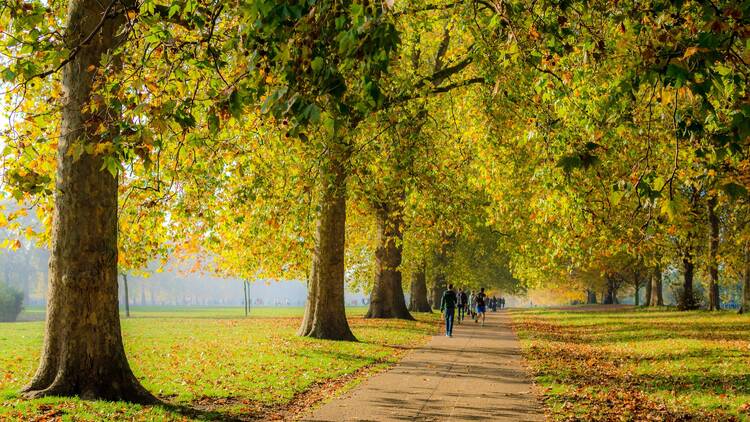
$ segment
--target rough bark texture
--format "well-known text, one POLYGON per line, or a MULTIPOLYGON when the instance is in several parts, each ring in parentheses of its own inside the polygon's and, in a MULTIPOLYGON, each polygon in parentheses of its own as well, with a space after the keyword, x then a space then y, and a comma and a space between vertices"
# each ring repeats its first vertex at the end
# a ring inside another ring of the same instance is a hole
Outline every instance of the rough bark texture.
POLYGON ((718 253, 719 243, 719 219, 716 213, 717 200, 715 196, 711 196, 708 201, 707 205, 708 211, 709 229, 709 277, 710 281, 709 288, 709 310, 720 310, 719 282, 718 253))
POLYGON ((413 312, 431 312, 432 310, 427 297, 426 275, 425 274, 424 266, 422 266, 412 274, 410 294, 410 301, 409 310, 413 312))
POLYGON ((321 180, 320 213, 317 226, 315 247, 310 278, 308 282, 308 294, 304 318, 298 334, 322 339, 357 341, 351 331, 346 318, 344 299, 344 267, 346 210, 346 171, 344 163, 348 155, 331 147, 328 154, 328 162, 324 166, 321 180))
POLYGON ((646 278, 645 289, 644 301, 643 305, 646 306, 651 306, 653 290, 653 287, 652 282, 650 277, 646 278))
POLYGON ((652 292, 650 306, 664 306, 663 296, 662 275, 661 268, 658 267, 654 269, 652 274, 650 283, 652 286, 652 292))
POLYGON ((62 70, 62 89, 65 103, 62 109, 62 124, 57 156, 57 179, 51 254, 49 269, 49 290, 44 347, 38 369, 32 381, 24 390, 26 397, 59 396, 79 396, 85 399, 123 400, 132 402, 151 403, 157 400, 140 385, 128 365, 121 338, 118 299, 117 244, 117 180, 106 171, 102 172, 102 157, 84 153, 79 159, 68 152, 74 142, 94 143, 107 141, 107 136, 97 135, 97 127, 111 118, 104 110, 93 114, 83 110, 90 103, 93 83, 102 55, 114 49, 116 31, 124 22, 122 11, 108 10, 117 17, 102 18, 106 12, 103 3, 91 0, 72 0, 69 4, 66 35, 71 46, 82 45, 76 55, 62 70), (81 41, 93 34, 86 44, 81 41))
POLYGON ((369 308, 364 318, 394 318, 412 320, 414 319, 407 308, 403 291, 402 274, 399 268, 402 261, 402 245, 403 235, 402 230, 403 220, 400 207, 390 207, 385 204, 380 204, 376 209, 378 236, 378 245, 375 252, 376 268, 374 284, 371 294, 369 308))

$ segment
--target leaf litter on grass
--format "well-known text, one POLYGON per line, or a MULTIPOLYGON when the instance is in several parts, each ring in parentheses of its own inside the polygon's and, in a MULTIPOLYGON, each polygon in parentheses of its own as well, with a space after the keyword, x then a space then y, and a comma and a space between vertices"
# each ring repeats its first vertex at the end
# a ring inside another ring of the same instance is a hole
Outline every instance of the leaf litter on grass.
POLYGON ((671 312, 643 312, 619 309, 615 312, 563 312, 552 310, 517 311, 513 312, 514 328, 521 339, 525 359, 539 384, 550 416, 555 420, 646 420, 685 421, 689 420, 728 421, 746 419, 748 406, 744 406, 750 399, 750 357, 748 350, 747 322, 727 313, 712 314, 700 312, 686 314, 671 312))

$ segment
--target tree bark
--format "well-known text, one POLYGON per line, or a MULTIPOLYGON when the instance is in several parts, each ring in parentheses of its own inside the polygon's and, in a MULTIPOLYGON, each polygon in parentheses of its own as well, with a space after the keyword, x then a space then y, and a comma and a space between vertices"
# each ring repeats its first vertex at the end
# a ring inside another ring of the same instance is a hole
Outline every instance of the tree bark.
POLYGON ((692 251, 688 248, 683 255, 682 261, 683 261, 684 276, 682 296, 680 299, 679 309, 684 310, 697 309, 698 305, 696 302, 693 288, 694 272, 694 265, 692 255, 692 251))
POLYGON ((640 296, 639 298, 640 292, 640 280, 636 280, 634 286, 635 291, 634 296, 634 305, 639 307, 640 303, 640 296))
POLYGON ((92 90, 102 56, 116 47, 116 32, 125 22, 122 10, 109 10, 100 2, 92 0, 71 0, 69 4, 66 35, 69 46, 81 46, 74 57, 62 69, 62 92, 65 101, 62 110, 61 134, 57 152, 57 169, 49 277, 49 289, 44 346, 39 367, 30 384, 24 388, 24 395, 29 398, 48 396, 78 396, 85 399, 121 400, 142 403, 153 403, 157 400, 143 388, 130 369, 122 343, 119 314, 117 256, 117 179, 106 171, 102 172, 103 156, 86 153, 77 158, 69 151, 75 143, 91 144, 110 141, 112 134, 98 134, 99 125, 108 126, 116 112, 102 107, 93 112, 87 108, 92 99, 92 90), (106 12, 116 16, 104 19, 106 12))
POLYGON ((709 226, 710 226, 709 235, 709 277, 710 281, 709 288, 709 310, 720 310, 719 281, 718 255, 720 222, 716 213, 717 199, 715 195, 710 197, 707 202, 709 226))
POLYGON ((745 248, 745 265, 743 277, 743 288, 742 303, 740 309, 740 313, 746 312, 750 312, 750 244, 746 243, 745 248))
POLYGON ((651 306, 652 301, 653 289, 652 281, 650 276, 648 276, 647 280, 646 278, 645 289, 644 306, 651 306))
POLYGON ((375 252, 376 269, 373 289, 371 293, 369 308, 364 318, 394 318, 412 320, 414 319, 407 308, 403 291, 402 274, 399 268, 402 261, 402 245, 403 235, 402 231, 403 219, 400 207, 393 209, 382 203, 376 210, 376 214, 378 234, 378 245, 375 252))
POLYGON ((413 312, 431 312, 432 310, 427 297, 426 275, 425 274, 424 263, 412 275, 410 294, 410 303, 409 310, 413 312))
POLYGON ((347 176, 345 163, 348 159, 348 153, 338 150, 334 146, 328 149, 327 161, 322 168, 319 207, 320 211, 316 232, 315 247, 310 278, 308 284, 308 294, 303 322, 298 332, 299 335, 323 339, 356 341, 346 319, 344 297, 344 269, 346 210, 346 182, 347 176))
POLYGON ((650 306, 664 306, 663 295, 662 276, 662 272, 660 267, 655 267, 651 276, 652 292, 650 306))
POLYGON ((128 283, 127 274, 122 274, 124 291, 124 304, 126 317, 129 318, 130 316, 129 302, 129 298, 128 283))
POLYGON ((597 300, 596 293, 593 291, 589 289, 588 288, 586 292, 587 294, 587 304, 597 304, 597 300))
POLYGON ((435 277, 435 278, 432 290, 432 307, 436 309, 440 307, 440 304, 442 297, 443 292, 447 289, 447 284, 445 275, 441 270, 435 277))
POLYGON ((248 287, 247 282, 243 280, 243 299, 244 313, 247 318, 249 311, 248 313, 249 308, 248 303, 248 287))
POLYGON ((603 297, 602 304, 618 304, 617 297, 617 287, 616 282, 613 278, 608 276, 606 280, 607 284, 605 293, 603 297))

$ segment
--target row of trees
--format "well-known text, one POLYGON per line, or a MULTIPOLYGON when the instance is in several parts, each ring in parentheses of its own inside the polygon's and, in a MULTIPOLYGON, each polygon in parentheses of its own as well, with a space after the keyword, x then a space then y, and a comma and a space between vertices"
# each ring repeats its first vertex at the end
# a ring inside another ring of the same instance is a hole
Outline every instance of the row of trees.
POLYGON ((50 283, 45 344, 40 369, 26 390, 27 396, 68 395, 147 402, 155 400, 132 375, 123 351, 117 307, 117 269, 140 269, 157 257, 176 256, 205 263, 219 273, 243 278, 307 279, 309 293, 300 336, 354 341, 344 313, 345 281, 371 290, 369 318, 411 318, 403 295, 404 273, 411 286, 413 310, 424 310, 430 282, 433 303, 448 281, 469 286, 491 282, 508 291, 521 286, 595 290, 615 279, 680 265, 684 273, 683 309, 697 306, 691 287, 696 269, 708 272, 713 285, 742 273, 747 279, 746 176, 748 123, 746 45, 750 7, 729 1, 501 1, 239 1, 69 0, 66 4, 11 0, 2 4, 2 50, 11 126, 5 135, 4 189, 19 201, 36 206, 47 229, 32 233, 51 246, 50 283))

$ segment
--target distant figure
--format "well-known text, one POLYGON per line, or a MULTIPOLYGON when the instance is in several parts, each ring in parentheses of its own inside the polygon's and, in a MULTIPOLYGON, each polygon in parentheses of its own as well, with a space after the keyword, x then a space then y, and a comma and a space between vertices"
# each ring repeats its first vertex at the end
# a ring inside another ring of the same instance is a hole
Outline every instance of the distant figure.
POLYGON ((479 293, 475 296, 476 304, 476 312, 475 323, 479 322, 480 315, 482 319, 482 327, 485 321, 486 305, 486 296, 484 292, 484 288, 481 288, 479 293))
POLYGON ((468 304, 468 297, 466 293, 465 293, 463 289, 459 289, 458 296, 457 294, 458 321, 459 325, 461 323, 465 316, 468 304))
POLYGON ((498 299, 494 296, 490 299, 490 305, 493 312, 496 312, 497 310, 498 303, 498 299))
POLYGON ((501 309, 505 308, 505 298, 501 298, 501 309))
POLYGON ((470 318, 475 319, 476 298, 476 296, 473 290, 472 289, 469 296, 469 300, 467 304, 470 318))
POLYGON ((453 285, 449 284, 447 290, 443 294, 441 300, 440 308, 444 315, 446 327, 446 336, 452 337, 453 322, 455 314, 455 310, 457 303, 457 294, 453 289, 453 285))

